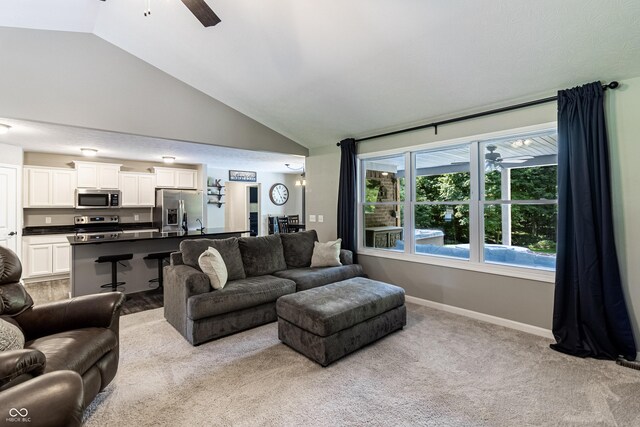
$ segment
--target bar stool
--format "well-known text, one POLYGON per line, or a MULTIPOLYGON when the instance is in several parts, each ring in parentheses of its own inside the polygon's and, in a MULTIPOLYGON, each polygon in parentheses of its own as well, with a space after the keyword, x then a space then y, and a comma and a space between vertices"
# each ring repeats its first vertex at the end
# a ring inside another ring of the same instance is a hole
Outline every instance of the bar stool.
POLYGON ((111 272, 112 278, 111 283, 106 284, 99 286, 102 288, 111 288, 111 291, 115 292, 119 286, 126 284, 126 282, 117 282, 117 263, 122 261, 129 260, 133 259, 133 254, 129 253, 130 254, 123 254, 113 255, 101 256, 94 262, 99 263, 111 262, 111 272))
POLYGON ((158 289, 163 289, 163 272, 164 260, 170 257, 171 252, 162 252, 158 253, 150 253, 142 259, 149 260, 157 260, 158 276, 157 278, 149 280, 149 283, 158 283, 158 289))

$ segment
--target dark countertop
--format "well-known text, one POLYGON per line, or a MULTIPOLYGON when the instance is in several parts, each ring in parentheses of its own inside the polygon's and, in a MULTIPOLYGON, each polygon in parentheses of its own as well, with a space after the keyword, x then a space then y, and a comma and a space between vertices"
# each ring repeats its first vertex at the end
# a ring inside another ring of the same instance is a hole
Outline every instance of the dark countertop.
MULTIPOLYGON (((57 226, 36 226, 23 228, 23 236, 45 235, 66 234, 75 234, 75 227, 72 225, 59 225, 57 226)), ((140 229, 138 230, 154 228, 151 222, 138 222, 134 223, 122 223, 118 225, 124 230, 133 230, 140 229)))
POLYGON ((221 237, 235 237, 245 233, 249 233, 249 230, 234 230, 221 227, 219 228, 207 228, 202 231, 174 232, 153 232, 125 233, 119 234, 116 238, 101 240, 82 241, 78 236, 68 236, 67 238, 71 245, 106 244, 112 243, 129 242, 145 240, 167 239, 178 238, 198 238, 221 237))

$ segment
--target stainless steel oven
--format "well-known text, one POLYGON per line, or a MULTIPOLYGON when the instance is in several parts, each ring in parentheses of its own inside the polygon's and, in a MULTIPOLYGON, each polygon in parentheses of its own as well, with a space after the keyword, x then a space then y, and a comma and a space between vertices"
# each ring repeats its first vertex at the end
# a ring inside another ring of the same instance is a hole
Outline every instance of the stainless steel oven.
POLYGON ((77 189, 75 196, 75 205, 76 209, 93 209, 116 208, 120 207, 120 190, 106 190, 84 189, 77 189))

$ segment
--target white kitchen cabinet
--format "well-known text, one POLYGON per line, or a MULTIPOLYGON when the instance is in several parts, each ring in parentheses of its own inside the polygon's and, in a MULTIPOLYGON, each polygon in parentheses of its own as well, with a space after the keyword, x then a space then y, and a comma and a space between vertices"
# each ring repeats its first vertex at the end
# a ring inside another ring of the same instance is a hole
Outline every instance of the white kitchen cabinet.
POLYGON ((46 235, 44 236, 25 236, 23 239, 23 278, 27 279, 43 277, 45 276, 64 275, 69 274, 71 265, 70 245, 67 239, 67 235, 46 235))
POLYGON ((156 176, 156 186, 160 188, 177 188, 176 175, 175 170, 166 168, 158 168, 154 168, 156 176))
POLYGON ((159 167, 154 167, 154 171, 156 178, 156 187, 159 188, 193 189, 197 189, 197 171, 190 169, 171 168, 159 167))
POLYGON ((52 252, 52 245, 48 244, 31 244, 26 247, 27 254, 25 260, 25 269, 27 273, 27 278, 32 277, 46 275, 52 273, 52 263, 53 259, 52 252))
POLYGON ((197 171, 193 170, 176 170, 176 175, 177 187, 183 189, 193 189, 197 188, 197 171))
POLYGON ((147 173, 140 173, 120 172, 121 207, 155 207, 155 175, 147 173))
POLYGON ((52 274, 59 274, 68 273, 70 270, 71 257, 70 254, 70 244, 68 242, 60 243, 52 244, 52 274))
POLYGON ((76 174, 75 170, 59 168, 49 168, 26 166, 24 169, 24 185, 23 206, 29 208, 49 207, 58 208, 73 208, 75 204, 76 174))
POLYGON ((155 203, 156 199, 155 194, 155 178, 153 174, 140 174, 138 177, 138 201, 140 206, 155 207, 155 203))
POLYGON ((119 176, 121 164, 117 164, 93 162, 74 161, 74 165, 77 172, 77 187, 80 188, 105 189, 119 189, 119 176))

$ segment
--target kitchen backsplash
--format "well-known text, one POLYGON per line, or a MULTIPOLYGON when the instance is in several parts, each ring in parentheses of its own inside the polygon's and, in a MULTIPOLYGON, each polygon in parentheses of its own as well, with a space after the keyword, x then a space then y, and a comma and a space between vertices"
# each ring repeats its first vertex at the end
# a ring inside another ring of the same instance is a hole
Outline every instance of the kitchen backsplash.
POLYGON ((146 222, 152 222, 152 208, 139 208, 107 209, 99 210, 85 209, 81 210, 69 209, 24 208, 24 227, 65 225, 73 225, 74 221, 74 216, 96 216, 119 215, 121 223, 146 222), (50 223, 47 222, 47 218, 50 218, 50 223))

